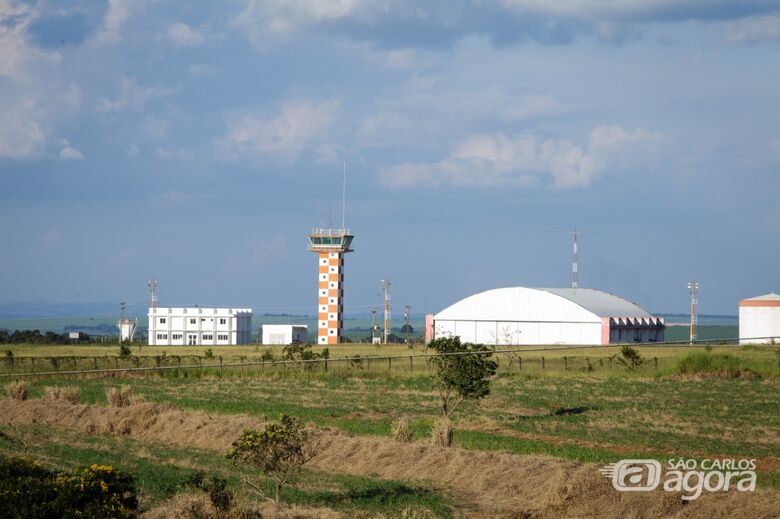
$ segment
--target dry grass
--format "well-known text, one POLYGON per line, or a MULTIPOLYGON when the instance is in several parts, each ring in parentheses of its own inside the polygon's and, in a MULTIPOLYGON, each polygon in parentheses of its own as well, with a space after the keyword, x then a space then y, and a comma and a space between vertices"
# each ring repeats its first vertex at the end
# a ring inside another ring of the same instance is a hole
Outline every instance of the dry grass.
POLYGON ((26 400, 29 395, 29 385, 27 381, 22 380, 10 383, 6 385, 7 394, 11 399, 20 400, 26 400))
POLYGON ((452 445, 452 439, 453 435, 451 421, 447 418, 441 418, 434 423, 431 434, 431 440, 434 446, 448 447, 452 445))
POLYGON ((392 423, 391 430, 391 437, 395 440, 402 443, 409 443, 413 441, 413 433, 410 420, 406 417, 400 417, 392 423))
MULTIPOLYGON (((618 493, 598 471, 600 465, 582 463, 544 456, 522 456, 501 452, 473 451, 454 447, 444 448, 421 442, 402 444, 389 439, 355 436, 330 430, 317 432, 321 450, 310 464, 316 470, 405 481, 433 481, 468 498, 466 516, 558 518, 563 516, 582 517, 776 517, 780 498, 780 491, 768 489, 750 493, 732 492, 706 493, 694 502, 684 505, 677 493, 664 492, 618 493)), ((75 406, 35 399, 23 402, 3 398, 0 402, 0 423, 22 424, 33 423, 97 433, 129 434, 136 438, 154 439, 175 445, 199 447, 224 451, 243 429, 260 427, 260 419, 243 416, 211 415, 199 412, 189 412, 146 402, 125 409, 94 406, 75 406)), ((321 517, 327 510, 293 512, 289 509, 262 508, 265 517, 321 517)), ((176 514, 161 514, 153 517, 176 517, 176 514)))
POLYGON ((136 400, 132 392, 132 388, 126 384, 118 387, 111 387, 106 390, 106 395, 109 406, 123 408, 132 405, 136 400))
POLYGON ((67 386, 65 387, 44 387, 43 391, 44 397, 49 400, 58 400, 67 402, 76 405, 80 403, 81 399, 81 392, 79 387, 71 386, 67 386))

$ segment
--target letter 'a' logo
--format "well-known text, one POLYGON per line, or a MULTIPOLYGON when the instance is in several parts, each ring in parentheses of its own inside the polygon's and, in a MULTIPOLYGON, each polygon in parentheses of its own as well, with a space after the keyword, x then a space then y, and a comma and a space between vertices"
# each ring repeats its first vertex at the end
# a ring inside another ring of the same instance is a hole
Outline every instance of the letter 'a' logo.
POLYGON ((628 459, 612 464, 608 464, 604 468, 599 470, 604 476, 611 479, 614 488, 619 491, 651 491, 658 487, 661 477, 661 465, 657 460, 643 459, 628 459))

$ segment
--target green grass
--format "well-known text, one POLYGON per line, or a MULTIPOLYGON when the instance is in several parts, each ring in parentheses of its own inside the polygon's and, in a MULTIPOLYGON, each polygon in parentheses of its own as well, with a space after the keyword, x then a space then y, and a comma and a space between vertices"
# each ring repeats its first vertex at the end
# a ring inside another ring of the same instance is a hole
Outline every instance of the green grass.
MULTIPOLYGON (((217 451, 193 448, 176 448, 159 442, 135 440, 131 438, 78 433, 70 430, 33 425, 2 429, 12 437, 20 437, 26 447, 27 454, 54 469, 70 469, 95 463, 110 465, 133 476, 144 508, 150 508, 177 492, 186 490, 188 481, 199 471, 209 471, 227 477, 232 491, 241 492, 241 477, 258 477, 250 467, 232 465, 217 451)), ((284 487, 281 500, 290 504, 323 507, 350 512, 397 515, 405 509, 428 510, 438 517, 452 517, 454 505, 450 497, 436 489, 415 483, 327 473, 310 470, 304 470, 296 487, 284 487)), ((19 455, 19 444, 0 437, 0 454, 19 455)), ((258 483, 271 493, 272 483, 268 480, 258 478, 258 483)))

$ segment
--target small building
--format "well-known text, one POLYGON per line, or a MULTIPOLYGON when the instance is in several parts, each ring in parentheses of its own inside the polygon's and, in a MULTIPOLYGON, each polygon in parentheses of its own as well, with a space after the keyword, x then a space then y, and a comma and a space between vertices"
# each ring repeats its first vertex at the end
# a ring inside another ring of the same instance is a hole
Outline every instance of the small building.
POLYGON ((739 304, 739 334, 740 344, 774 343, 780 343, 780 295, 773 293, 741 300, 739 304))
POLYGON ((612 343, 645 343, 664 342, 665 326, 663 318, 658 318, 631 302, 612 294, 594 289, 574 288, 538 288, 510 287, 490 290, 466 298, 432 316, 426 316, 426 340, 457 335, 464 342, 498 345, 536 345, 559 344, 582 345, 604 345, 612 343))
POLYGON ((185 345, 198 346, 239 345, 251 343, 252 315, 252 309, 184 307, 158 307, 149 309, 148 345, 185 345))
POLYGON ((308 325, 278 324, 264 324, 262 327, 262 344, 267 345, 287 345, 295 343, 306 343, 308 340, 308 325))

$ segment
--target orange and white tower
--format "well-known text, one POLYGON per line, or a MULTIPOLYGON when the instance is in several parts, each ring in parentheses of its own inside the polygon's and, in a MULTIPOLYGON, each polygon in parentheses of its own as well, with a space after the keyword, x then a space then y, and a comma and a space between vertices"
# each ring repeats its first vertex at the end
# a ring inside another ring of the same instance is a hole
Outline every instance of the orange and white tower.
POLYGON ((336 344, 340 343, 344 308, 343 302, 344 292, 343 288, 344 278, 344 255, 353 251, 350 247, 354 237, 346 227, 346 163, 344 161, 342 203, 342 225, 340 229, 326 228, 315 228, 309 235, 309 250, 318 254, 318 338, 317 343, 321 345, 336 344))
POLYGON ((319 276, 318 289, 318 338, 317 343, 321 345, 336 344, 340 342, 343 323, 343 314, 344 308, 343 301, 344 293, 343 289, 344 275, 344 255, 352 251, 350 246, 354 236, 346 229, 329 229, 319 228, 313 229, 309 237, 310 245, 308 250, 318 253, 319 276))

